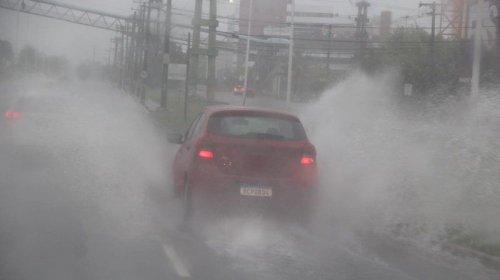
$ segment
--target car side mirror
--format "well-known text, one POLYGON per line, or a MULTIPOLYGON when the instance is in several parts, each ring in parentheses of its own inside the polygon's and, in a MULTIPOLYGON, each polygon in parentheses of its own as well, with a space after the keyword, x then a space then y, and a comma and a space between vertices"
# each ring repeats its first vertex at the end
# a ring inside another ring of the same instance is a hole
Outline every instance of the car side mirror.
POLYGON ((184 138, 182 134, 176 133, 171 133, 173 134, 168 134, 167 137, 169 143, 178 144, 182 144, 184 142, 184 138))

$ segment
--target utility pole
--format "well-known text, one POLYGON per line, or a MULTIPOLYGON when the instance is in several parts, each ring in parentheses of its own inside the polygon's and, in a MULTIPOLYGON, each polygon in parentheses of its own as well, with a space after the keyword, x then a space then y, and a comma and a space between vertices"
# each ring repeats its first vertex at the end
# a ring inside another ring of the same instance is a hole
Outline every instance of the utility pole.
POLYGON ((208 72, 207 76, 208 80, 207 89, 207 98, 210 103, 214 100, 214 96, 216 85, 216 59, 217 55, 216 36, 216 29, 218 25, 217 16, 217 0, 210 0, 209 17, 209 24, 208 47, 208 53, 207 51, 208 59, 208 72))
POLYGON ((201 23, 202 1, 204 0, 195 0, 194 17, 192 22, 193 26, 193 30, 192 47, 191 52, 192 58, 192 78, 194 86, 195 92, 199 91, 198 90, 199 70, 200 41, 201 23))
POLYGON ((435 1, 431 3, 422 3, 422 1, 419 5, 419 7, 426 6, 430 6, 431 8, 430 16, 431 15, 432 16, 432 20, 431 35, 429 44, 430 48, 430 57, 431 65, 433 65, 435 49, 435 28, 436 8, 436 3, 435 1))
POLYGON ((127 59, 127 77, 129 89, 130 92, 133 92, 133 87, 135 79, 134 72, 134 63, 137 50, 136 47, 137 35, 136 31, 137 21, 137 13, 135 12, 134 11, 132 24, 129 36, 128 52, 127 59))
POLYGON ((291 90, 292 83, 291 82, 293 75, 292 76, 293 68, 293 63, 294 41, 294 36, 295 4, 295 0, 291 0, 290 5, 291 3, 291 18, 290 35, 288 64, 287 83, 286 101, 286 105, 288 108, 290 104, 291 90))
POLYGON ((431 3, 424 3, 420 2, 419 7, 427 6, 432 8, 430 14, 432 18, 431 31, 431 33, 429 43, 429 52, 427 66, 428 64, 428 69, 426 72, 428 80, 431 84, 434 84, 435 78, 435 29, 436 7, 436 3, 435 1, 431 3))
POLYGON ((250 0, 249 16, 249 20, 247 28, 247 40, 246 45, 245 64, 244 85, 243 102, 243 106, 245 106, 247 94, 248 78, 249 63, 250 43, 250 38, 251 32, 252 20, 253 0, 250 0))
MULTIPOLYGON (((161 47, 161 39, 160 41, 161 35, 161 18, 162 4, 163 0, 154 0, 157 1, 157 11, 156 28, 155 32, 157 37, 158 37, 158 43, 156 47, 157 47, 158 52, 160 51, 161 47)), ((168 2, 167 4, 167 9, 168 7, 168 2)), ((166 0, 168 1, 170 0, 166 0)))
POLYGON ((144 42, 145 14, 145 6, 141 5, 139 9, 139 20, 137 30, 136 36, 137 35, 135 52, 134 63, 134 82, 135 80, 134 91, 136 96, 140 96, 140 84, 141 80, 140 75, 140 66, 142 63, 142 55, 144 42))
POLYGON ((408 28, 408 19, 411 17, 407 15, 407 16, 402 17, 405 19, 405 28, 408 28))
POLYGON ((209 101, 213 101, 216 82, 215 70, 216 70, 215 60, 217 55, 216 42, 216 29, 218 25, 218 22, 216 18, 217 14, 217 0, 210 0, 209 15, 209 20, 202 20, 201 16, 202 6, 202 0, 196 0, 194 14, 193 23, 192 62, 194 84, 197 86, 200 82, 199 55, 208 55, 208 66, 205 72, 207 74, 207 78, 206 82, 207 88, 206 94, 209 101), (208 49, 200 49, 200 36, 201 26, 208 26, 209 30, 208 41, 208 49))
POLYGON ((333 25, 329 24, 328 29, 328 42, 327 57, 327 61, 326 66, 327 74, 328 78, 329 76, 331 61, 330 62, 331 48, 332 26, 333 25))
POLYGON ((118 63, 118 45, 119 41, 118 37, 116 37, 112 39, 113 44, 114 42, 113 59, 113 82, 114 82, 120 79, 117 77, 118 63))
POLYGON ((125 54, 125 31, 126 31, 123 26, 122 29, 120 44, 120 55, 119 74, 119 86, 122 90, 123 89, 124 79, 124 68, 125 62, 124 64, 125 54))
POLYGON ((479 95, 480 70, 481 55, 482 49, 482 37, 483 15, 483 0, 479 0, 477 6, 477 17, 474 38, 473 61, 472 69, 471 88, 471 94, 470 98, 473 103, 476 101, 479 95))
POLYGON ((144 49, 143 62, 141 76, 141 84, 140 99, 142 103, 145 103, 145 90, 146 80, 148 76, 148 62, 149 58, 150 40, 150 22, 151 16, 152 0, 149 0, 148 6, 147 9, 147 15, 145 25, 145 40, 144 49))
POLYGON ((358 14, 355 20, 356 20, 356 36, 359 42, 360 42, 359 47, 360 47, 359 52, 359 60, 363 57, 366 46, 367 45, 368 33, 366 29, 366 26, 369 21, 368 17, 367 16, 367 12, 368 8, 370 5, 369 3, 363 0, 364 1, 357 2, 356 4, 358 8, 358 14))
MULTIPOLYGON (((500 0, 496 0, 494 4, 495 7, 493 8, 496 8, 496 17, 493 18, 494 21, 496 25, 496 43, 495 41, 496 47, 496 62, 500 61, 500 0)), ((500 78, 500 64, 499 66, 497 62, 497 74, 499 77, 497 78, 500 78)))
POLYGON ((112 63, 111 65, 111 54, 113 50, 112 51, 112 46, 110 46, 108 50, 107 48, 106 54, 107 52, 107 66, 110 67, 111 67, 112 63))
POLYGON ((186 64, 185 83, 184 102, 184 121, 187 122, 187 109, 188 99, 189 87, 190 71, 190 67, 191 47, 191 33, 188 33, 188 38, 186 56, 186 64))
POLYGON ((161 99, 160 103, 161 107, 166 108, 167 104, 168 96, 168 80, 169 74, 170 52, 170 38, 171 22, 172 0, 167 0, 166 15, 166 20, 164 40, 163 53, 163 75, 162 84, 161 99))
POLYGON ((20 17, 21 9, 23 9, 23 1, 19 1, 18 4, 19 5, 17 9, 16 18, 16 28, 15 47, 14 45, 15 51, 15 56, 19 57, 20 50, 19 41, 20 27, 20 17))

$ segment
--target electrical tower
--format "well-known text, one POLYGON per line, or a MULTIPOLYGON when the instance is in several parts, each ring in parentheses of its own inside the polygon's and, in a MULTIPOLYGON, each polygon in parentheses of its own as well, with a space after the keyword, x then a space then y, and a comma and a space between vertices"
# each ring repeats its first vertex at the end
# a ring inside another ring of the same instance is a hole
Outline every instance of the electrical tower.
POLYGON ((208 101, 213 101, 216 82, 216 58, 217 54, 216 43, 216 29, 218 25, 217 16, 217 0, 210 0, 209 15, 209 19, 202 19, 202 8, 203 0, 195 0, 195 8, 193 22, 194 31, 193 32, 193 43, 191 55, 192 57, 192 77, 196 86, 202 83, 206 83, 206 96, 208 101), (200 34, 202 26, 208 26, 209 31, 208 36, 208 48, 200 48, 200 34), (206 80, 201 78, 200 61, 200 56, 205 55, 207 56, 207 67, 204 72, 206 73, 206 80))
POLYGON ((12 0, 0 0, 0 7, 8 10, 46 17, 83 25, 108 30, 121 32, 126 25, 131 21, 128 18, 123 16, 75 6, 66 4, 60 2, 45 0, 44 1, 38 0, 12 0), (19 4, 21 1, 21 7, 19 4))
POLYGON ((431 12, 429 13, 432 17, 431 32, 429 44, 430 46, 430 57, 431 65, 433 65, 434 56, 434 52, 435 48, 434 47, 435 43, 435 39, 436 19, 436 9, 437 5, 435 1, 431 3, 421 3, 420 2, 419 7, 427 6, 431 8, 431 12))
POLYGON ((467 24, 466 21, 467 15, 466 15, 468 0, 440 0, 440 9, 439 13, 440 17, 439 22, 439 30, 438 34, 440 35, 452 37, 453 39, 458 40, 465 38, 466 34, 466 28, 467 24))
POLYGON ((362 1, 356 3, 356 4, 358 8, 358 13, 356 19, 356 31, 355 35, 360 44, 359 45, 360 49, 359 50, 361 56, 363 54, 367 44, 368 34, 366 27, 369 21, 367 14, 368 14, 367 10, 370 5, 371 4, 364 0, 362 1))

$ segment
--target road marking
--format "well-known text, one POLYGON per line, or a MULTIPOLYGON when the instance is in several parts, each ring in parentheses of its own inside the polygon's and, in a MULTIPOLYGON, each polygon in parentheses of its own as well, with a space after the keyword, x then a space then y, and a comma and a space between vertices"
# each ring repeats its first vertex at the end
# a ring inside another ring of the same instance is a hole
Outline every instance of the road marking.
POLYGON ((175 271, 178 275, 179 276, 183 278, 190 278, 191 276, 188 270, 182 262, 179 257, 175 250, 170 245, 165 243, 164 245, 163 243, 163 247, 165 254, 173 266, 173 267, 175 271))

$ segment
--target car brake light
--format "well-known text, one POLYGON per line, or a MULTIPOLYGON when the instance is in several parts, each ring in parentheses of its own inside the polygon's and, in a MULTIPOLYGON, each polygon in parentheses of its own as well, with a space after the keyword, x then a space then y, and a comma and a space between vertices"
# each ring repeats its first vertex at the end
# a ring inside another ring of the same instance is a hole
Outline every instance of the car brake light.
POLYGON ((303 165, 311 165, 315 164, 316 158, 316 151, 313 145, 311 144, 306 144, 303 149, 302 156, 300 160, 300 164, 303 165))
POLYGON ((214 157, 214 153, 210 150, 205 148, 201 148, 198 152, 198 157, 206 159, 210 159, 214 157))
POLYGON ((22 116, 22 113, 20 112, 12 111, 8 111, 5 113, 5 117, 8 119, 16 119, 22 116))
POLYGON ((315 160, 313 156, 307 155, 303 155, 301 158, 300 163, 303 165, 309 165, 314 164, 315 160))

